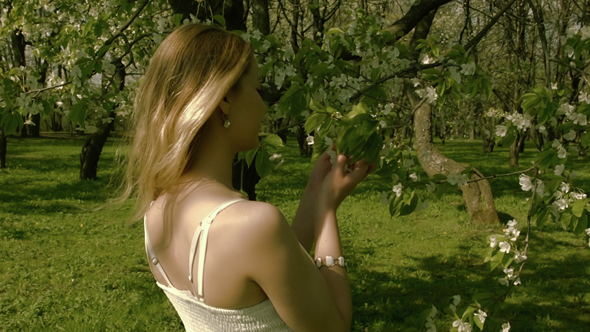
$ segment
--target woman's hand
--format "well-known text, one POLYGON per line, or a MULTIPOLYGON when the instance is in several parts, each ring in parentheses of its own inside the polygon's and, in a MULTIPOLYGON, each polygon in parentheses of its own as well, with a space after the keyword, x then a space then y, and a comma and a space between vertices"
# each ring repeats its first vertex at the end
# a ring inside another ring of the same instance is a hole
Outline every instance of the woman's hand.
MULTIPOLYGON (((325 176, 325 178, 321 186, 318 198, 322 205, 331 209, 337 209, 341 202, 355 190, 356 186, 374 169, 374 164, 369 164, 362 160, 348 166, 348 158, 344 155, 338 155, 337 159, 331 170, 325 176)), ((327 162, 329 165, 329 157, 325 152, 321 158, 328 156, 327 162)))
POLYGON ((331 170, 332 166, 330 162, 330 157, 327 152, 327 149, 318 159, 313 166, 310 172, 307 185, 307 189, 314 193, 317 193, 321 187, 326 177, 331 170))

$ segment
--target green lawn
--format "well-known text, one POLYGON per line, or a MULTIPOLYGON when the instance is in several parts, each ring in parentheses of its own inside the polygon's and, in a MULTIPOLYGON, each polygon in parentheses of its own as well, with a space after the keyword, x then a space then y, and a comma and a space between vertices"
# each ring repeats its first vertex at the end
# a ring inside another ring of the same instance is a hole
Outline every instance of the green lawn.
MULTIPOLYGON (((0 170, 0 331, 182 331, 180 320, 162 292, 155 284, 146 264, 141 221, 125 226, 130 214, 130 204, 118 209, 94 210, 117 190, 108 184, 112 174, 115 149, 110 141, 105 148, 99 166, 99 181, 79 182, 79 154, 84 140, 51 138, 25 139, 8 137, 8 170, 0 170)), ((391 191, 390 184, 371 175, 340 208, 339 218, 351 279, 355 312, 353 331, 396 331, 409 327, 424 328, 423 322, 418 320, 419 313, 435 304, 441 311, 457 293, 466 301, 478 290, 494 290, 503 287, 494 279, 501 276, 501 271, 490 272, 483 260, 488 247, 488 236, 502 232, 502 226, 473 225, 464 208, 459 192, 447 194, 439 201, 421 191, 429 200, 429 208, 406 217, 391 219, 379 199, 380 191, 391 191)), ((507 300, 503 311, 496 317, 501 321, 510 321, 514 331, 588 331, 590 324, 590 249, 585 236, 577 237, 563 231, 559 226, 549 223, 541 229, 533 228, 529 258, 522 277, 523 285, 517 287, 507 300)), ((298 155, 292 138, 283 165, 257 185, 258 199, 277 205, 289 220, 294 216, 299 196, 306 181, 309 159, 298 155)), ((509 172, 507 147, 488 155, 483 155, 480 141, 453 140, 439 146, 448 156, 477 167, 486 175, 509 172)), ((503 221, 515 218, 523 225, 526 219, 526 194, 520 190, 516 177, 495 179, 491 182, 497 208, 503 221)), ((571 161, 580 174, 574 183, 590 192, 590 172, 587 159, 571 161)), ((521 158, 521 166, 529 165, 533 155, 532 147, 528 146, 521 158)), ((442 318, 437 321, 438 331, 449 331, 450 319, 442 318)), ((498 331, 492 322, 485 330, 498 331)))

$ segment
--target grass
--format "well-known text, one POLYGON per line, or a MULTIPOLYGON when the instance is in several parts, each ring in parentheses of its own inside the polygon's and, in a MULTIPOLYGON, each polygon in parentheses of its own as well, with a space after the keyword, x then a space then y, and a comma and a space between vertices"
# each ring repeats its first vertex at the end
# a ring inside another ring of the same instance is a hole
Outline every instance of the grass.
MULTIPOLYGON (((114 146, 109 140, 101 158, 98 181, 78 182, 79 155, 83 140, 50 138, 24 139, 8 137, 8 170, 0 170, 0 331, 182 331, 180 320, 162 292, 155 284, 146 263, 141 222, 125 226, 131 212, 128 204, 117 210, 93 210, 112 195, 114 188, 107 185, 113 172, 114 146)), ((500 271, 490 272, 483 261, 489 235, 501 233, 502 225, 475 225, 471 223, 458 192, 448 193, 440 200, 431 199, 429 208, 406 217, 391 219, 379 199, 380 191, 389 191, 391 185, 371 175, 343 204, 338 215, 350 273, 355 313, 353 331, 396 331, 409 327, 424 328, 419 313, 435 304, 441 311, 457 293, 467 300, 478 290, 493 290, 502 288, 495 279, 501 275, 500 271)), ((585 237, 575 237, 550 222, 541 229, 534 228, 528 262, 523 274, 523 285, 516 288, 507 299, 503 310, 496 318, 500 321, 510 321, 514 331, 587 331, 590 324, 590 250, 585 237)), ((309 159, 298 155, 292 139, 285 154, 285 163, 257 186, 259 200, 271 202, 281 209, 289 220, 294 216, 309 166, 309 159)), ((508 151, 502 148, 487 156, 482 153, 481 142, 454 141, 438 146, 448 156, 479 168, 485 174, 508 173, 508 151)), ((491 180, 496 206, 503 221, 514 218, 524 223, 527 210, 525 193, 521 191, 515 177, 491 180)), ((580 175, 574 183, 590 192, 590 172, 587 159, 570 162, 580 175)), ((520 164, 529 165, 534 152, 528 145, 520 164)), ((436 323, 439 331, 449 330, 450 319, 442 318, 436 323)), ((486 330, 499 331, 497 323, 491 322, 486 330)))

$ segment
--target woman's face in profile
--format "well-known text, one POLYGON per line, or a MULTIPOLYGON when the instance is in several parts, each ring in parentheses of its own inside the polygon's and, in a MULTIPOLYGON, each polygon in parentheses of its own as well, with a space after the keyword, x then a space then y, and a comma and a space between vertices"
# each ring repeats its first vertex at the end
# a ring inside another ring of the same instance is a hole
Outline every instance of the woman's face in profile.
POLYGON ((249 150, 258 146, 258 136, 260 129, 260 125, 267 108, 258 91, 261 86, 259 68, 255 57, 252 55, 247 69, 238 82, 234 89, 230 90, 226 96, 230 105, 230 114, 229 118, 231 122, 230 129, 232 137, 237 144, 240 151, 249 150))

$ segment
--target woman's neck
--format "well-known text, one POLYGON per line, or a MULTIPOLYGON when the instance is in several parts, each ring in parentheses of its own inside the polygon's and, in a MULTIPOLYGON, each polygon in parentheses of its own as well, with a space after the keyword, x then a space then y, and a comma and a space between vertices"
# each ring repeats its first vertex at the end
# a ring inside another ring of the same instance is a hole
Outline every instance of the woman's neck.
POLYGON ((191 165, 185 175, 186 176, 193 179, 207 179, 216 181, 232 189, 232 166, 235 153, 232 149, 229 141, 226 135, 219 129, 224 129, 221 125, 220 128, 211 128, 211 126, 206 125, 200 136, 195 151, 196 151, 191 165))

